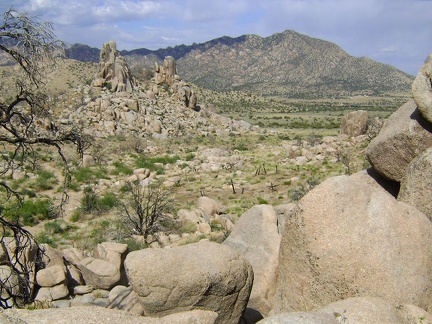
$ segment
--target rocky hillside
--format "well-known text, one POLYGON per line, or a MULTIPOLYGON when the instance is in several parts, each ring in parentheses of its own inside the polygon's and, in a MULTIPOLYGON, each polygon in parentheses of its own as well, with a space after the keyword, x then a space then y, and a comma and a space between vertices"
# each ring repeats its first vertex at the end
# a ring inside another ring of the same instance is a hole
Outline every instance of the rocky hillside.
MULTIPOLYGON (((357 58, 349 55, 334 43, 306 36, 293 31, 287 31, 267 37, 262 37, 255 35, 244 35, 236 38, 226 37, 218 38, 202 44, 182 45, 154 51, 143 49, 121 52, 132 68, 136 65, 142 67, 152 67, 155 60, 162 61, 165 56, 173 56, 178 64, 178 71, 186 80, 216 91, 239 90, 275 96, 319 98, 320 97, 332 97, 379 94, 385 92, 408 92, 413 79, 413 77, 388 65, 376 62, 365 57, 357 58)), ((73 58, 81 59, 75 54, 73 58)))

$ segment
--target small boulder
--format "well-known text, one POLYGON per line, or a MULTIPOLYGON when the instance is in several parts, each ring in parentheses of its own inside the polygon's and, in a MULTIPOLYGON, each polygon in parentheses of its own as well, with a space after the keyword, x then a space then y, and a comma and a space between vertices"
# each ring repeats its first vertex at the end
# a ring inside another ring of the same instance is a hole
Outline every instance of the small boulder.
POLYGON ((121 274, 120 270, 118 266, 113 264, 108 261, 91 257, 87 257, 80 262, 78 266, 81 271, 85 281, 87 285, 91 285, 95 288, 110 289, 115 286, 119 282, 121 278, 121 274))
POLYGON ((68 296, 69 295, 69 291, 66 285, 62 284, 51 287, 41 287, 38 292, 35 298, 35 300, 40 301, 49 301, 58 300, 68 296))
POLYGON ((67 279, 66 278, 65 267, 61 265, 55 265, 38 271, 36 277, 37 284, 43 287, 52 287, 61 283, 66 283, 67 279))
POLYGON ((341 121, 340 134, 345 134, 351 137, 356 137, 361 135, 365 133, 367 128, 368 116, 367 111, 360 110, 354 111, 349 113, 342 118, 341 121))
POLYGON ((206 197, 202 197, 198 198, 196 205, 197 208, 201 208, 208 216, 213 216, 221 212, 223 210, 222 209, 219 203, 213 199, 206 197))

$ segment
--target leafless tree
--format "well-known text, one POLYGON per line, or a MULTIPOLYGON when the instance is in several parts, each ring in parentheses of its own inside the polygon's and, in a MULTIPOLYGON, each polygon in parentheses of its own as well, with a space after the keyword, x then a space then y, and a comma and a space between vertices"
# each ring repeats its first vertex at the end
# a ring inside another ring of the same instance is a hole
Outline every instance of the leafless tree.
MULTIPOLYGON (((67 200, 66 189, 69 174, 66 159, 62 151, 62 147, 67 141, 76 144, 79 154, 83 153, 83 144, 80 130, 73 127, 58 129, 50 118, 50 108, 46 105, 49 101, 44 88, 44 78, 50 69, 54 67, 63 50, 63 44, 57 40, 53 32, 53 26, 49 23, 40 22, 37 18, 18 12, 13 7, 3 14, 3 21, 0 26, 0 51, 13 60, 19 68, 13 96, 7 100, 0 99, 0 206, 20 205, 23 201, 22 195, 11 188, 6 179, 16 171, 29 165, 35 165, 37 157, 35 153, 35 148, 41 146, 52 147, 56 149, 65 167, 65 175, 64 192, 61 205, 67 200)), ((26 231, 18 222, 13 223, 4 218, 3 208, 0 208, 0 242, 2 249, 0 249, 0 307, 5 308, 15 306, 19 307, 31 301, 34 293, 34 277, 42 252, 30 232, 26 231)))
POLYGON ((142 235, 146 238, 148 235, 153 233, 157 230, 160 223, 172 211, 173 201, 172 195, 174 190, 170 188, 164 188, 158 184, 154 184, 146 186, 137 181, 135 181, 128 183, 129 188, 126 199, 122 201, 120 209, 121 217, 124 227, 130 231, 130 233, 142 235))

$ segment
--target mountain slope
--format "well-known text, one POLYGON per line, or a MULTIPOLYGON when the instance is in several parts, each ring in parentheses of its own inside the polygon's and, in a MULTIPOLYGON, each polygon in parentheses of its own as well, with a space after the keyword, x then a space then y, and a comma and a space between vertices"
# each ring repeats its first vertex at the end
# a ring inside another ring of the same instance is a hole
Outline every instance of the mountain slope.
MULTIPOLYGON (((267 37, 262 37, 255 35, 245 35, 235 38, 223 37, 200 44, 183 45, 152 51, 145 48, 120 52, 131 66, 142 70, 143 66, 152 69, 155 61, 161 62, 165 56, 172 56, 176 59, 178 72, 183 79, 213 90, 222 91, 237 90, 275 96, 319 98, 379 94, 385 92, 409 93, 413 77, 389 65, 376 62, 367 58, 357 58, 349 55, 334 43, 314 38, 290 30, 267 37)), ((81 59, 76 52, 71 58, 81 59)))
POLYGON ((238 90, 258 92, 267 95, 282 95, 292 97, 318 97, 339 96, 359 94, 374 94, 386 91, 393 91, 404 92, 409 90, 413 77, 400 71, 393 67, 364 58, 356 58, 349 55, 333 43, 313 38, 291 31, 287 31, 265 38, 253 35, 249 35, 230 46, 219 44, 212 46, 205 50, 195 50, 178 60, 179 73, 187 80, 215 90, 238 90))

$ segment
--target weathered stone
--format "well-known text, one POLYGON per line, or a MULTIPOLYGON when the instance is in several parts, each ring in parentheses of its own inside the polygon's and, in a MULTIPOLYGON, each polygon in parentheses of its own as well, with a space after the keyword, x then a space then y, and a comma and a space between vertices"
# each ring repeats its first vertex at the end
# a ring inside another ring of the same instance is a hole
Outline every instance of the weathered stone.
POLYGON ((291 313, 284 313, 270 316, 258 322, 260 324, 336 324, 340 323, 333 314, 312 312, 293 312, 291 313))
POLYGON ((67 280, 65 271, 65 267, 61 265, 56 265, 37 271, 36 280, 38 284, 39 285, 43 287, 50 287, 63 283, 67 284, 67 280))
POLYGON ((92 257, 89 257, 84 259, 79 263, 78 267, 81 271, 85 281, 87 285, 92 285, 94 288, 109 289, 116 285, 120 281, 121 277, 121 273, 118 265, 112 264, 108 261, 100 259, 96 259, 92 257))
POLYGON ((217 323, 238 323, 247 303, 252 286, 253 276, 252 268, 249 263, 229 247, 209 242, 201 242, 169 249, 148 249, 132 252, 126 257, 125 264, 126 272, 133 290, 139 297, 144 310, 144 316, 161 316, 188 310, 210 310, 218 313, 217 323))
POLYGON ((196 206, 197 208, 201 208, 207 215, 212 216, 219 214, 222 210, 222 208, 218 202, 208 197, 202 196, 204 197, 200 197, 197 199, 196 206))
POLYGON ((432 224, 425 215, 409 205, 399 202, 385 190, 364 180, 367 175, 364 171, 349 177, 341 176, 328 179, 309 192, 298 204, 298 209, 287 221, 280 248, 278 288, 275 298, 275 312, 284 312, 316 308, 344 298, 358 296, 375 296, 384 298, 393 304, 413 304, 423 308, 429 307, 432 299, 432 224))
MULTIPOLYGON (((3 287, 13 292, 13 294, 17 294, 15 302, 19 305, 23 305, 27 301, 21 298, 22 294, 27 294, 35 289, 36 275, 36 262, 39 261, 38 256, 38 247, 32 239, 26 242, 19 241, 20 250, 16 251, 17 247, 17 241, 12 237, 3 237, 0 252, 0 260, 3 264, 0 268, 0 277, 3 287), (20 285, 23 280, 28 280, 27 292, 24 291, 20 285)), ((2 297, 6 298, 10 296, 5 289, 1 289, 2 297)), ((13 301, 7 301, 8 305, 13 306, 8 303, 13 301)))
POLYGON ((62 284, 51 287, 41 287, 38 292, 35 298, 35 300, 40 301, 49 301, 61 299, 69 295, 69 291, 66 285, 62 284))
POLYGON ((259 205, 253 207, 243 214, 236 223, 231 233, 223 243, 224 244, 234 249, 247 260, 249 261, 252 266, 254 274, 254 282, 248 306, 259 311, 264 315, 268 314, 272 307, 272 301, 276 288, 277 273, 278 267, 279 247, 281 239, 281 235, 278 230, 278 223, 276 213, 272 206, 268 205, 259 205))
POLYGON ((74 291, 73 289, 75 295, 82 295, 91 293, 93 290, 94 289, 93 286, 89 285, 80 285, 82 286, 78 286, 74 287, 74 291))
POLYGON ((133 314, 140 315, 144 314, 145 310, 142 304, 138 295, 133 291, 131 287, 117 286, 112 290, 112 293, 109 298, 110 302, 107 308, 112 309, 118 309, 126 311, 133 314), (116 288, 121 287, 123 288, 116 288))
POLYGON ((176 68, 176 64, 175 60, 172 56, 168 56, 164 59, 162 67, 161 65, 160 67, 156 62, 155 67, 155 80, 156 84, 162 84, 164 83, 170 86, 175 82, 176 68))
POLYGON ((367 149, 366 154, 369 161, 376 171, 386 178, 400 182, 405 174, 405 171, 409 163, 417 156, 428 148, 432 146, 432 125, 422 117, 414 101, 410 100, 401 107, 388 118, 380 132, 371 142, 367 149))
POLYGON ((103 85, 107 82, 111 83, 111 91, 115 92, 119 92, 124 91, 131 92, 133 88, 133 80, 132 75, 129 68, 127 64, 120 54, 116 47, 116 41, 110 41, 107 43, 103 44, 102 48, 100 52, 100 56, 99 71, 93 83, 94 86, 100 86, 101 80, 103 85))
POLYGON ((85 154, 84 154, 82 158, 82 166, 85 167, 89 167, 95 164, 95 162, 93 156, 85 154))
POLYGON ((406 170, 406 173, 402 180, 399 194, 397 198, 400 201, 405 202, 415 207, 421 211, 432 221, 432 148, 430 148, 411 161, 406 170))
POLYGON ((66 261, 76 266, 80 263, 80 261, 84 259, 85 258, 81 250, 80 250, 76 248, 70 248, 62 250, 62 254, 66 261))
POLYGON ((430 54, 423 65, 420 69, 417 76, 413 82, 412 87, 412 92, 413 98, 416 103, 419 110, 424 118, 425 118, 430 122, 432 122, 432 54, 430 54))
MULTIPOLYGON (((390 324, 399 323, 403 324, 414 323, 422 323, 415 321, 413 322, 405 320, 410 317, 411 309, 403 306, 396 306, 381 298, 375 297, 354 297, 334 302, 318 310, 318 313, 325 313, 334 315, 338 322, 339 323, 349 323, 364 324, 375 323, 390 324)), ((427 314, 424 310, 422 314, 423 315, 427 314)))
POLYGON ((367 128, 368 115, 367 111, 360 110, 354 111, 349 113, 342 118, 341 121, 340 134, 345 134, 351 137, 355 137, 361 135, 365 133, 367 128))
POLYGON ((70 288, 77 286, 85 284, 81 273, 77 267, 71 264, 67 264, 66 267, 66 272, 68 284, 69 289, 70 288))

